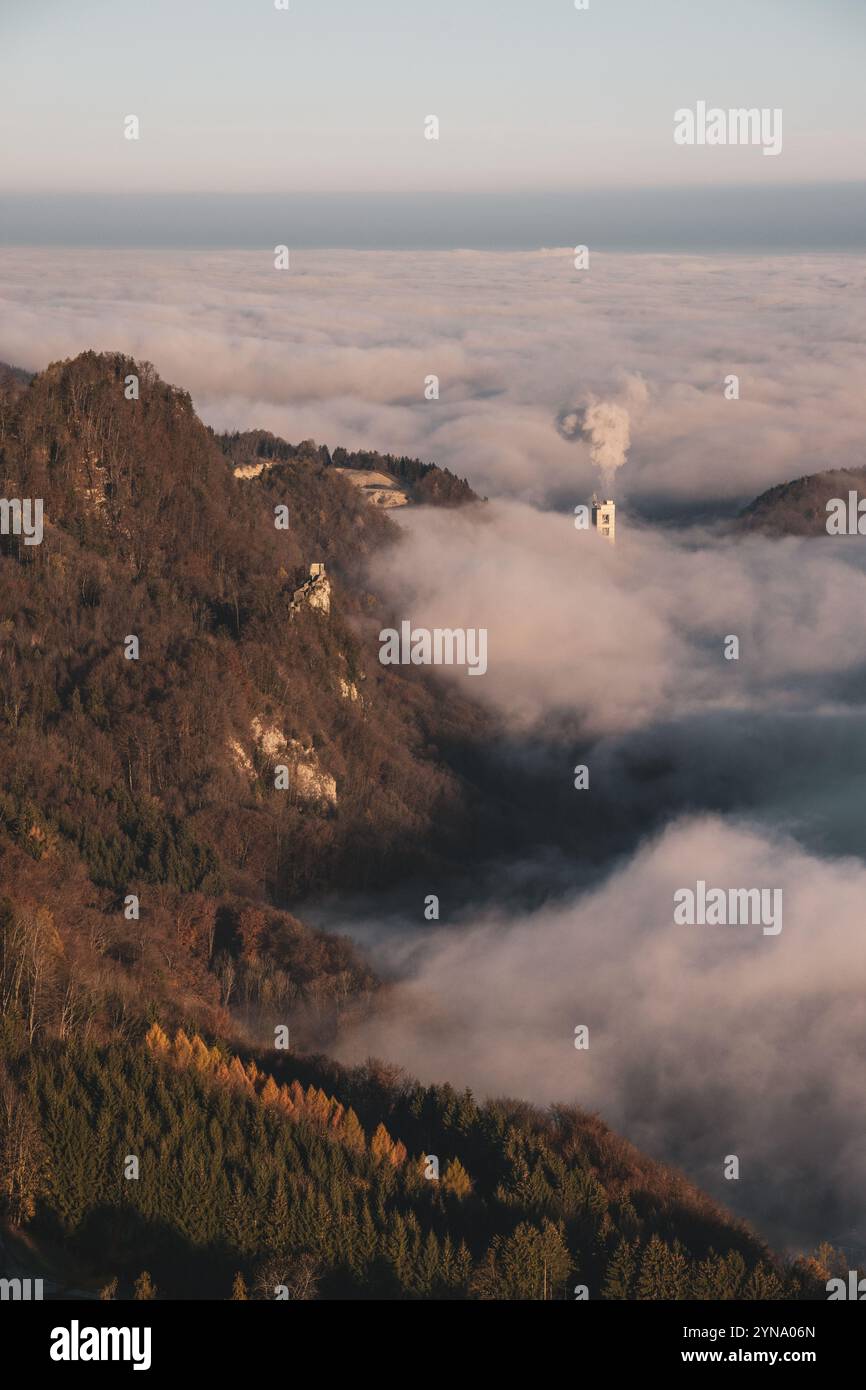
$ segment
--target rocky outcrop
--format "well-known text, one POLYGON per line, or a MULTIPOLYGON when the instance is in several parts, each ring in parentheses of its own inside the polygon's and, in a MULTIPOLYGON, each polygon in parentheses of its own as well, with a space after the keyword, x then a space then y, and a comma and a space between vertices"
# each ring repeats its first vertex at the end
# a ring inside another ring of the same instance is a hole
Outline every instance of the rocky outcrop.
POLYGON ((371 505, 388 509, 410 505, 410 498, 405 491, 401 489, 395 479, 382 472, 337 467, 335 471, 357 487, 371 505))
MULTIPOLYGON (((276 725, 265 725, 257 715, 251 722, 251 731, 257 746, 269 761, 276 765, 282 763, 287 767, 296 793, 304 802, 337 805, 337 791, 336 780, 320 766, 315 750, 310 746, 305 746, 298 740, 288 738, 276 725)), ((241 753, 247 763, 248 759, 241 748, 241 753)), ((239 747, 235 739, 230 742, 239 747)))
POLYGON ((331 590, 330 582, 327 576, 324 563, 318 562, 310 565, 310 576, 304 584, 294 591, 291 607, 294 611, 304 603, 326 614, 330 612, 331 590))

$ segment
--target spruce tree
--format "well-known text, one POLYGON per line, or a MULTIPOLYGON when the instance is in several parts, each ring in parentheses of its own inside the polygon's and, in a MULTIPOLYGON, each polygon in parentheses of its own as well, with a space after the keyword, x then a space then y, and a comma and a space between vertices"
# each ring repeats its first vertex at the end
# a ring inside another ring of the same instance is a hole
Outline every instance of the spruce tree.
POLYGON ((636 1243, 621 1239, 608 1265, 602 1290, 602 1298, 608 1300, 629 1300, 632 1296, 637 1262, 636 1255, 636 1243))
POLYGON ((443 1190, 461 1199, 469 1195, 472 1188, 472 1181, 459 1159, 455 1157, 448 1162, 442 1175, 441 1184, 443 1190))
POLYGON ((743 1298, 750 1301, 777 1300, 785 1297, 781 1281, 773 1269, 764 1263, 760 1261, 751 1274, 745 1285, 743 1292, 743 1298))
POLYGON ((136 1280, 134 1286, 134 1300, 139 1301, 147 1301, 156 1299, 157 1291, 156 1287, 147 1271, 143 1271, 136 1280))
POLYGON ((643 1250, 636 1292, 637 1300, 659 1300, 665 1297, 664 1291, 666 1256, 666 1249, 664 1243, 658 1235, 654 1234, 643 1250))

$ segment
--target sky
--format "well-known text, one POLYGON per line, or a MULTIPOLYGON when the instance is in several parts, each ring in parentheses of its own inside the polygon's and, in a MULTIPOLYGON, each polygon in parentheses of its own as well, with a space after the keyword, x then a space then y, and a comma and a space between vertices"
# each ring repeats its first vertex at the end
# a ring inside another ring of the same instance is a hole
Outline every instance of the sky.
MULTIPOLYGON (((561 200, 589 199, 593 232, 610 244, 641 243, 641 223, 662 216, 664 238, 709 244, 719 216, 729 238, 754 241, 770 215, 777 241, 793 218, 773 211, 776 191, 796 189, 793 215, 816 218, 814 184, 825 186, 833 229, 810 233, 819 244, 842 246, 863 233, 863 201, 841 188, 866 179, 866 8, 857 0, 655 0, 590 0, 589 10, 577 11, 572 0, 444 0, 424 5, 397 0, 291 0, 287 13, 265 0, 155 0, 130 6, 110 0, 2 0, 0 7, 0 240, 20 243, 246 245, 277 238, 269 209, 290 207, 288 235, 312 245, 560 245, 573 240, 561 200), (702 100, 726 108, 742 106, 783 110, 783 148, 775 158, 755 147, 683 147, 673 142, 673 112, 702 100), (123 120, 132 113, 140 122, 139 141, 124 139, 123 120), (439 140, 424 139, 425 119, 439 118, 439 140), (708 196, 713 188, 732 191, 724 207, 708 196), (323 195, 350 197, 350 205, 321 202, 323 195)), ((660 244, 649 226, 645 249, 660 244)))

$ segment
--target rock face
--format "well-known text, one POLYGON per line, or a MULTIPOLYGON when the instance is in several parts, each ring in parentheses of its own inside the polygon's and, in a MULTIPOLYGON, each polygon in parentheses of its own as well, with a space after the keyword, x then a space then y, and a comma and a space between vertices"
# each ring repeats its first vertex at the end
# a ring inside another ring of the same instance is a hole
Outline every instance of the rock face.
MULTIPOLYGON (((337 791, 335 779, 329 774, 320 769, 317 763, 307 758, 298 761, 295 767, 296 789, 299 796, 304 800, 311 803, 325 803, 332 806, 337 804, 337 791)), ((292 740, 291 749, 296 750, 301 746, 292 740)), ((305 750, 309 753, 313 750, 305 750)))
MULTIPOLYGON (((283 762, 289 768, 296 793, 301 800, 314 804, 337 805, 337 788, 335 778, 321 768, 315 750, 305 746, 298 740, 289 738, 275 725, 265 725, 257 715, 251 722, 251 732, 258 747, 268 760, 274 763, 283 762)), ((252 772, 252 763, 236 740, 231 740, 232 750, 240 770, 252 772)))
POLYGON ((303 603, 326 614, 330 613, 331 587, 330 582, 327 576, 324 563, 318 562, 310 565, 310 576, 304 584, 294 591, 291 609, 296 609, 303 603))
POLYGON ((257 716, 251 720, 251 731, 262 752, 270 759, 274 759, 288 747, 288 740, 281 730, 274 726, 265 726, 257 716))
POLYGON ((273 466, 271 461, 262 461, 257 463, 238 466, 233 469, 233 474, 235 478, 242 479, 249 479, 258 477, 268 468, 273 466))
POLYGON ((243 772, 251 779, 255 776, 255 771, 254 766, 239 740, 235 738, 229 738, 227 746, 237 769, 243 772))
POLYGON ((344 477, 360 490, 371 505, 383 508, 392 508, 410 505, 410 499, 406 492, 401 489, 394 478, 382 472, 347 468, 337 468, 335 472, 344 477))

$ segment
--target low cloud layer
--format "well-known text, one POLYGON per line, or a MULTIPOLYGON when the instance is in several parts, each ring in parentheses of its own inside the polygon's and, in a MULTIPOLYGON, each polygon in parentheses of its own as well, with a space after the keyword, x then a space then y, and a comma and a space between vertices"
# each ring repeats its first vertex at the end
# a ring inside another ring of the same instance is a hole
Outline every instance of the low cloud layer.
POLYGON ((514 496, 542 506, 581 501, 599 481, 591 453, 598 440, 564 438, 558 422, 593 402, 614 403, 630 412, 628 464, 617 470, 616 493, 649 511, 731 507, 778 481, 822 468, 862 463, 861 403, 866 385, 866 260, 853 256, 721 257, 593 254, 588 271, 575 271, 569 249, 533 252, 293 252, 290 271, 275 271, 272 248, 258 253, 186 253, 5 250, 0 271, 0 358, 34 369, 87 348, 122 350, 150 359, 165 378, 190 389, 204 419, 218 428, 266 427, 288 438, 409 453, 449 466, 488 496, 514 496), (731 373, 740 377, 740 400, 725 400, 724 383, 731 373), (430 374, 440 377, 439 400, 424 400, 424 382, 430 374), (643 382, 644 401, 626 400, 636 381, 643 382))
POLYGON ((345 923, 399 980, 387 1012, 343 1039, 343 1058, 384 1055, 426 1079, 450 1079, 486 1092, 575 1102, 600 1113, 641 1147, 677 1165, 782 1246, 806 1247, 826 1237, 861 1256, 866 1247, 866 1148, 861 1121, 866 1092, 859 1060, 866 1037, 861 919, 866 870, 859 809, 866 758, 866 581, 858 546, 824 540, 736 538, 719 529, 641 527, 623 509, 616 548, 561 515, 500 501, 473 513, 407 515, 405 540, 378 564, 373 578, 400 613, 420 625, 489 625, 489 671, 472 685, 530 750, 559 739, 563 766, 543 765, 559 789, 576 760, 590 766, 590 791, 575 791, 576 856, 572 868, 538 859, 534 887, 551 902, 543 911, 524 912, 516 875, 510 909, 507 869, 501 873, 495 906, 467 913, 448 901, 446 928, 407 919, 386 933, 378 920, 345 923), (785 925, 777 938, 754 927, 674 927, 673 892, 701 880, 716 887, 782 889, 785 925), (587 891, 585 855, 598 846, 580 833, 586 804, 595 825, 631 827, 635 850, 625 865, 610 848, 603 885, 587 891), (583 1022, 592 1029, 589 1053, 573 1050, 573 1028, 583 1022), (721 1176, 726 1154, 739 1155, 743 1176, 734 1184, 721 1176), (725 638, 739 636, 740 659, 724 660, 725 638), (577 723, 573 743, 562 737, 571 716, 577 723))
POLYGON ((405 517, 406 539, 376 565, 372 579, 399 616, 421 626, 488 627, 488 670, 473 683, 473 694, 495 706, 513 729, 525 732, 555 715, 574 712, 587 736, 619 732, 709 711, 829 710, 862 700, 863 684, 855 679, 866 661, 866 580, 845 539, 770 541, 760 535, 737 540, 697 528, 685 532, 632 525, 627 510, 619 518, 615 548, 589 530, 576 530, 573 518, 514 503, 491 503, 482 511, 456 514, 421 511, 405 517), (739 660, 725 659, 725 638, 739 637, 739 660))
POLYGON ((387 937, 375 922, 350 927, 386 968, 395 966, 409 977, 394 988, 389 1009, 343 1038, 339 1055, 352 1062, 373 1054, 397 1061, 424 1079, 469 1084, 481 1094, 515 1094, 542 1103, 567 1100, 596 1111, 654 1155, 683 1165, 692 1177, 776 1240, 806 1245, 826 1237, 850 1245, 866 1245, 866 1139, 861 1128, 866 1092, 862 1060, 866 1037, 866 961, 861 942, 866 867, 856 861, 821 862, 778 837, 709 817, 675 823, 597 891, 517 919, 499 910, 456 929, 412 923, 416 955, 406 964, 406 931, 387 937), (765 936, 759 926, 673 926, 673 893, 701 878, 711 887, 780 887, 784 896, 784 928, 777 937, 765 936), (723 1179, 724 1160, 733 1153, 740 1158, 740 1181, 723 1179), (581 1024, 590 1029, 589 1050, 574 1049, 574 1029, 581 1024))

